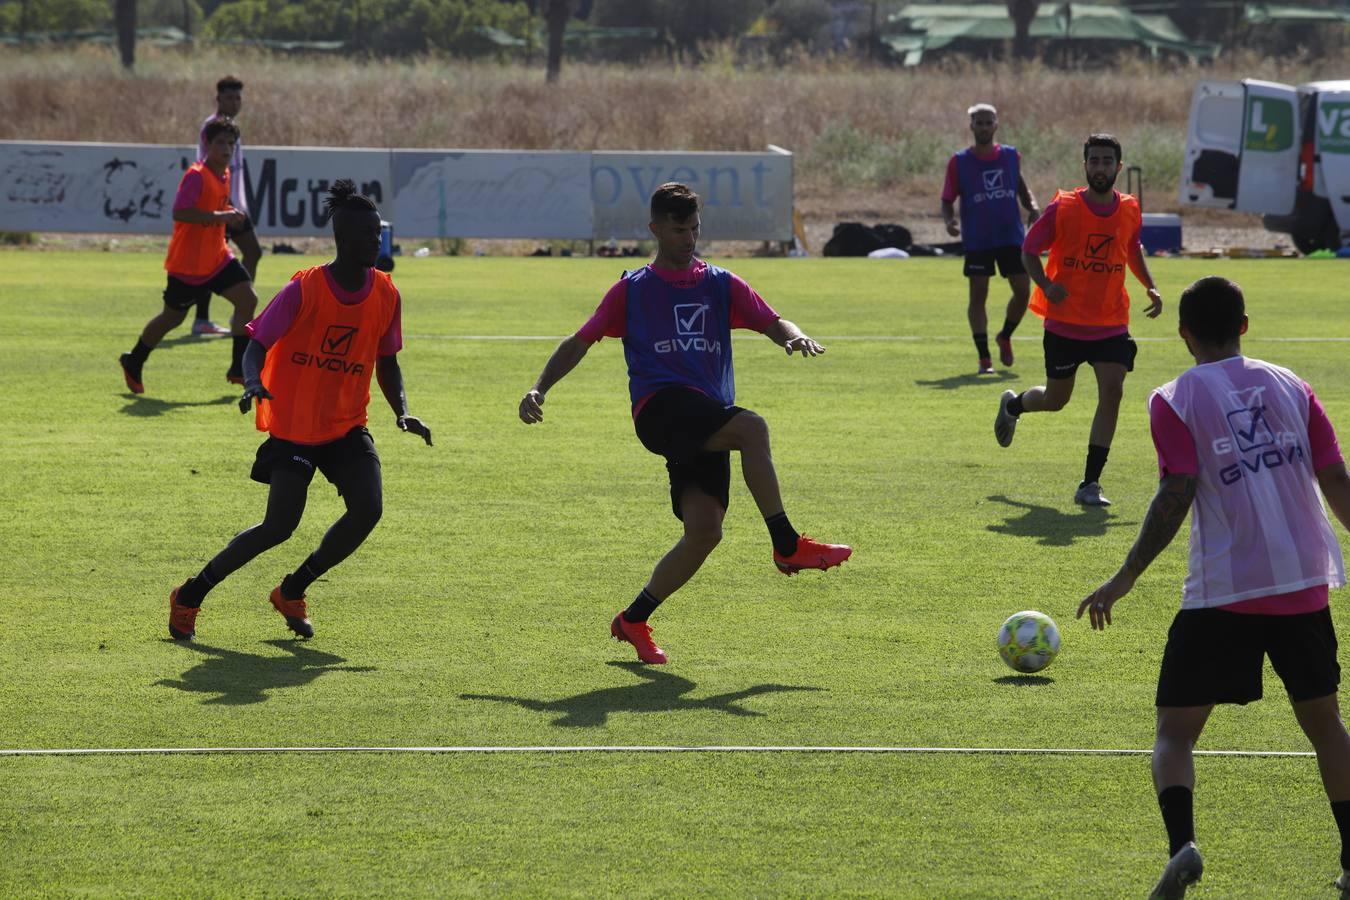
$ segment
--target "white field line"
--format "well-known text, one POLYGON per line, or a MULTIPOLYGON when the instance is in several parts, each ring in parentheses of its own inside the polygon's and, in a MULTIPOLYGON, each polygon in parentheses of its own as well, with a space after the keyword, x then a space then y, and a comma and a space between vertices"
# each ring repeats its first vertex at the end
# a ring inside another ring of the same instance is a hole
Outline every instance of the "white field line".
MULTIPOLYGON (((970 342, 969 334, 928 336, 916 335, 830 335, 816 336, 817 340, 825 344, 832 342, 918 342, 923 341, 942 342, 949 341, 970 342)), ((407 335, 414 340, 484 341, 535 341, 558 342, 568 335, 513 335, 441 334, 412 332, 407 335)), ((1350 337, 1249 337, 1244 337, 1244 344, 1263 343, 1350 343, 1350 337)), ((1153 343, 1180 342, 1179 337, 1172 335, 1167 337, 1147 337, 1133 336, 1136 342, 1153 343)), ((1015 335, 1012 340, 1023 343, 1039 342, 1042 338, 1038 335, 1015 335)), ((733 334, 733 341, 763 340, 762 335, 750 334, 733 334)))
MULTIPOLYGON (((587 745, 565 746, 538 745, 534 746, 421 746, 266 747, 84 748, 46 749, 0 749, 0 756, 90 756, 192 754, 203 755, 313 753, 444 754, 714 753, 837 754, 898 754, 1148 756, 1153 751, 1146 749, 943 747, 794 745, 741 746, 735 745, 587 745)), ((1315 753, 1307 751, 1218 750, 1196 750, 1194 755, 1218 757, 1314 757, 1315 753)))

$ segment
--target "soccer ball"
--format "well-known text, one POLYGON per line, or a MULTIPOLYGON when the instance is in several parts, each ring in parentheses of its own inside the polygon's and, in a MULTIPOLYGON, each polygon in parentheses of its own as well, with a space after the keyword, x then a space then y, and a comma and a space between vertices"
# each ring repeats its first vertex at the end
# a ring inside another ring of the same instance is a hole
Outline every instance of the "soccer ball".
POLYGON ((999 654, 1007 665, 1020 673, 1034 673, 1046 668, 1056 656, 1060 647, 1060 635, 1057 627, 1051 618, 1037 611, 1028 610, 1015 613, 1005 621, 999 630, 997 639, 999 654))

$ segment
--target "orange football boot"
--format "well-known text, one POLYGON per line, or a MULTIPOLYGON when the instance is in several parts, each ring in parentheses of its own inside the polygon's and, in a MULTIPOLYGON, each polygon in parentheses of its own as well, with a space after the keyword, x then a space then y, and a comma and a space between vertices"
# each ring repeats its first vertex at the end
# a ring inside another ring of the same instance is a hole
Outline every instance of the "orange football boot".
POLYGON ((192 640, 195 635, 195 620, 199 612, 199 608, 178 605, 176 601, 182 585, 171 590, 170 597, 170 614, 168 628, 171 637, 176 640, 192 640))
POLYGON ((314 633, 313 627, 307 615, 307 608, 304 598, 293 600, 287 599, 282 595, 280 585, 270 593, 270 601, 273 606, 284 618, 289 629, 302 638, 312 638, 314 633))

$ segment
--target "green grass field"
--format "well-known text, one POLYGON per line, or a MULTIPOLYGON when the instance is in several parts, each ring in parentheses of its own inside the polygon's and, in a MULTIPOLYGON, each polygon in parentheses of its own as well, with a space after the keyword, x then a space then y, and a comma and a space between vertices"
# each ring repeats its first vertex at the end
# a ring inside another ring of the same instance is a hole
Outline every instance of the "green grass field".
MULTIPOLYGON (((1350 423, 1343 357, 1350 332, 1345 266, 1331 261, 1154 261, 1168 305, 1163 319, 1135 321, 1140 353, 1103 483, 1115 506, 1087 512, 1073 505, 1095 393, 1089 375, 1065 412, 1024 418, 1013 448, 998 449, 990 429, 999 391, 1044 380, 1037 323, 1023 326, 1015 371, 977 379, 964 316, 964 282, 955 261, 740 260, 732 266, 830 352, 802 362, 755 335, 735 339, 739 401, 768 418, 788 511, 799 529, 856 547, 844 568, 786 579, 773 568, 767 534, 742 483, 734 482, 724 541, 700 574, 652 619, 671 666, 645 669, 608 636, 608 620, 633 597, 676 534, 662 465, 633 438, 619 342, 605 340, 549 397, 543 426, 522 426, 515 408, 557 340, 582 322, 622 267, 616 260, 409 259, 398 262, 407 348, 401 356, 412 409, 435 429, 435 448, 397 430, 377 393, 371 425, 384 462, 385 517, 364 548, 310 589, 315 640, 292 642, 265 597, 339 515, 340 499, 318 478, 293 539, 239 571, 209 596, 191 646, 166 639, 166 594, 262 513, 266 489, 247 478, 259 436, 223 378, 229 343, 172 336, 147 363, 145 396, 126 393, 115 361, 158 307, 163 274, 155 255, 5 253, 3 384, 10 412, 0 479, 0 748, 797 745, 1123 749, 1151 746, 1156 669, 1186 563, 1183 539, 1159 558, 1103 635, 1072 619, 1078 600, 1114 571, 1133 539, 1157 482, 1144 399, 1190 361, 1175 334, 1176 293, 1193 278, 1216 271, 1245 285, 1252 323, 1247 352, 1294 368, 1315 386, 1334 422, 1350 423), (1005 616, 1024 607, 1049 612, 1065 634, 1061 657, 1040 677, 1015 677, 996 657, 993 634, 1005 616)), ((1144 756, 533 752, 489 755, 371 753, 0 757, 0 895, 653 895, 1144 896, 1167 851, 1144 756)), ((1313 759, 1200 758, 1196 824, 1208 867, 1198 897, 1330 896, 1339 845, 1313 759)), ((1201 749, 1308 750, 1270 672, 1266 702, 1216 712, 1201 749)), ((304 261, 266 257, 258 292, 269 298, 304 261)), ((1333 604, 1339 629, 1350 632, 1344 604, 1333 604)))

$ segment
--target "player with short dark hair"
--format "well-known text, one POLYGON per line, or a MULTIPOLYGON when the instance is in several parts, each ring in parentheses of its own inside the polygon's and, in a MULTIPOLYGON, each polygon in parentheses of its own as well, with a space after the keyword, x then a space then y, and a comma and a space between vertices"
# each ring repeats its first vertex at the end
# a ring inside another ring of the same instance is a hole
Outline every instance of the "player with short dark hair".
POLYGON ((1099 398, 1090 433, 1083 479, 1074 493, 1075 503, 1108 507, 1100 482, 1116 426, 1126 373, 1132 370, 1137 348, 1129 332, 1129 296, 1124 283, 1127 267, 1146 288, 1150 303, 1144 313, 1153 319, 1162 312, 1162 300, 1147 267, 1140 238, 1142 216, 1137 198, 1113 190, 1122 165, 1120 142, 1109 134, 1092 134, 1083 145, 1086 186, 1072 191, 1059 191, 1027 235, 1022 248, 1022 261, 1036 286, 1029 308, 1044 320, 1044 347, 1047 384, 1020 393, 1007 390, 1001 396, 993 430, 1000 446, 1010 446, 1019 417, 1025 412, 1054 412, 1064 408, 1072 397, 1077 369, 1082 362, 1093 366, 1099 398), (1042 267, 1040 253, 1049 250, 1049 261, 1042 267))
POLYGON ((990 104, 980 102, 967 110, 975 143, 950 157, 941 197, 941 211, 949 235, 962 238, 965 274, 969 288, 968 319, 978 356, 978 374, 994 373, 988 341, 986 304, 990 279, 996 272, 1007 279, 1012 290, 1002 328, 995 337, 1002 365, 1011 366, 1015 360, 1010 338, 1025 313, 1030 296, 1030 281, 1020 255, 1025 233, 1018 207, 1019 200, 1028 213, 1028 221, 1034 222, 1041 212, 1020 171, 1021 157, 1015 147, 993 142, 998 126, 997 110, 990 104), (959 222, 954 204, 961 197, 959 222))
POLYGON ((199 607, 208 592, 234 571, 267 550, 287 540, 300 521, 315 469, 323 473, 343 498, 346 509, 312 554, 271 593, 269 599, 291 630, 305 639, 314 635, 304 596, 309 584, 352 554, 363 542, 382 516, 381 463, 366 425, 372 370, 401 430, 419 435, 431 446, 431 429, 409 413, 397 353, 402 347, 401 298, 389 275, 373 269, 380 249, 381 217, 373 201, 357 193, 354 183, 343 178, 329 190, 326 207, 331 218, 337 252, 333 262, 298 272, 248 328, 251 337, 243 363, 245 391, 239 405, 243 413, 257 400, 256 427, 270 434, 257 451, 250 477, 270 486, 264 521, 241 532, 195 576, 170 592, 169 634, 177 640, 193 639, 199 607))
MULTIPOLYGON (((241 136, 237 136, 234 150, 229 164, 231 171, 230 197, 232 206, 244 216, 243 221, 226 225, 226 238, 235 243, 241 254, 241 263, 249 275, 250 281, 256 282, 257 268, 262 252, 249 211, 246 186, 246 169, 241 136)), ((216 111, 203 120, 199 135, 197 161, 204 162, 209 151, 209 139, 206 134, 206 127, 215 119, 228 119, 238 127, 237 117, 242 107, 243 82, 233 75, 227 75, 216 83, 216 111)), ((230 330, 212 323, 209 312, 210 296, 208 295, 198 303, 191 333, 198 335, 228 334, 230 330)))
POLYGON ((1332 426, 1311 387, 1292 371, 1242 354, 1241 337, 1249 327, 1241 288, 1213 275, 1188 286, 1179 299, 1179 333, 1197 364, 1151 394, 1149 405, 1152 435, 1159 459, 1160 483, 1137 539, 1118 572, 1079 604, 1078 618, 1086 612, 1094 630, 1111 624, 1112 611, 1191 514, 1190 555, 1180 609, 1169 630, 1157 685, 1157 734, 1152 756, 1153 779, 1169 841, 1169 859, 1151 897, 1181 897, 1200 876, 1204 866, 1195 842, 1193 749, 1215 704, 1250 702, 1261 698, 1263 660, 1267 656, 1286 689, 1299 725, 1312 744, 1342 842, 1339 888, 1350 897, 1350 738, 1339 714, 1337 641, 1329 609, 1329 588, 1346 584, 1342 553, 1319 497, 1319 489, 1339 521, 1350 529, 1350 480, 1332 426))
POLYGON ((659 562, 639 596, 610 622, 612 637, 633 644, 642 663, 663 664, 668 657, 652 640, 648 619, 657 606, 689 580, 720 541, 730 487, 730 450, 739 451, 743 477, 769 529, 776 568, 788 575, 807 568, 829 569, 850 557, 851 547, 821 543, 794 530, 786 515, 770 451, 768 426, 760 416, 734 404, 731 330, 745 327, 762 333, 791 353, 815 358, 825 349, 775 312, 742 279, 694 256, 701 225, 699 196, 682 183, 666 183, 652 195, 650 229, 658 244, 654 262, 624 276, 609 290, 593 315, 577 332, 560 343, 519 405, 519 417, 527 424, 542 422, 545 393, 580 362, 593 344, 605 337, 621 337, 627 362, 635 432, 646 449, 666 459, 673 513, 683 524, 683 536, 659 562))
POLYGON ((215 119, 207 126, 206 135, 210 150, 205 161, 192 164, 181 179, 173 208, 173 229, 164 266, 168 273, 163 310, 148 322, 134 348, 119 358, 127 387, 135 394, 144 393, 143 366, 151 352, 168 332, 182 323, 188 310, 213 293, 222 295, 234 305, 230 333, 234 337, 230 365, 225 376, 230 383, 243 384, 242 357, 248 339, 244 330, 258 303, 249 274, 231 253, 224 237, 227 225, 241 221, 243 215, 230 202, 231 170, 228 166, 240 132, 230 119, 215 119))

